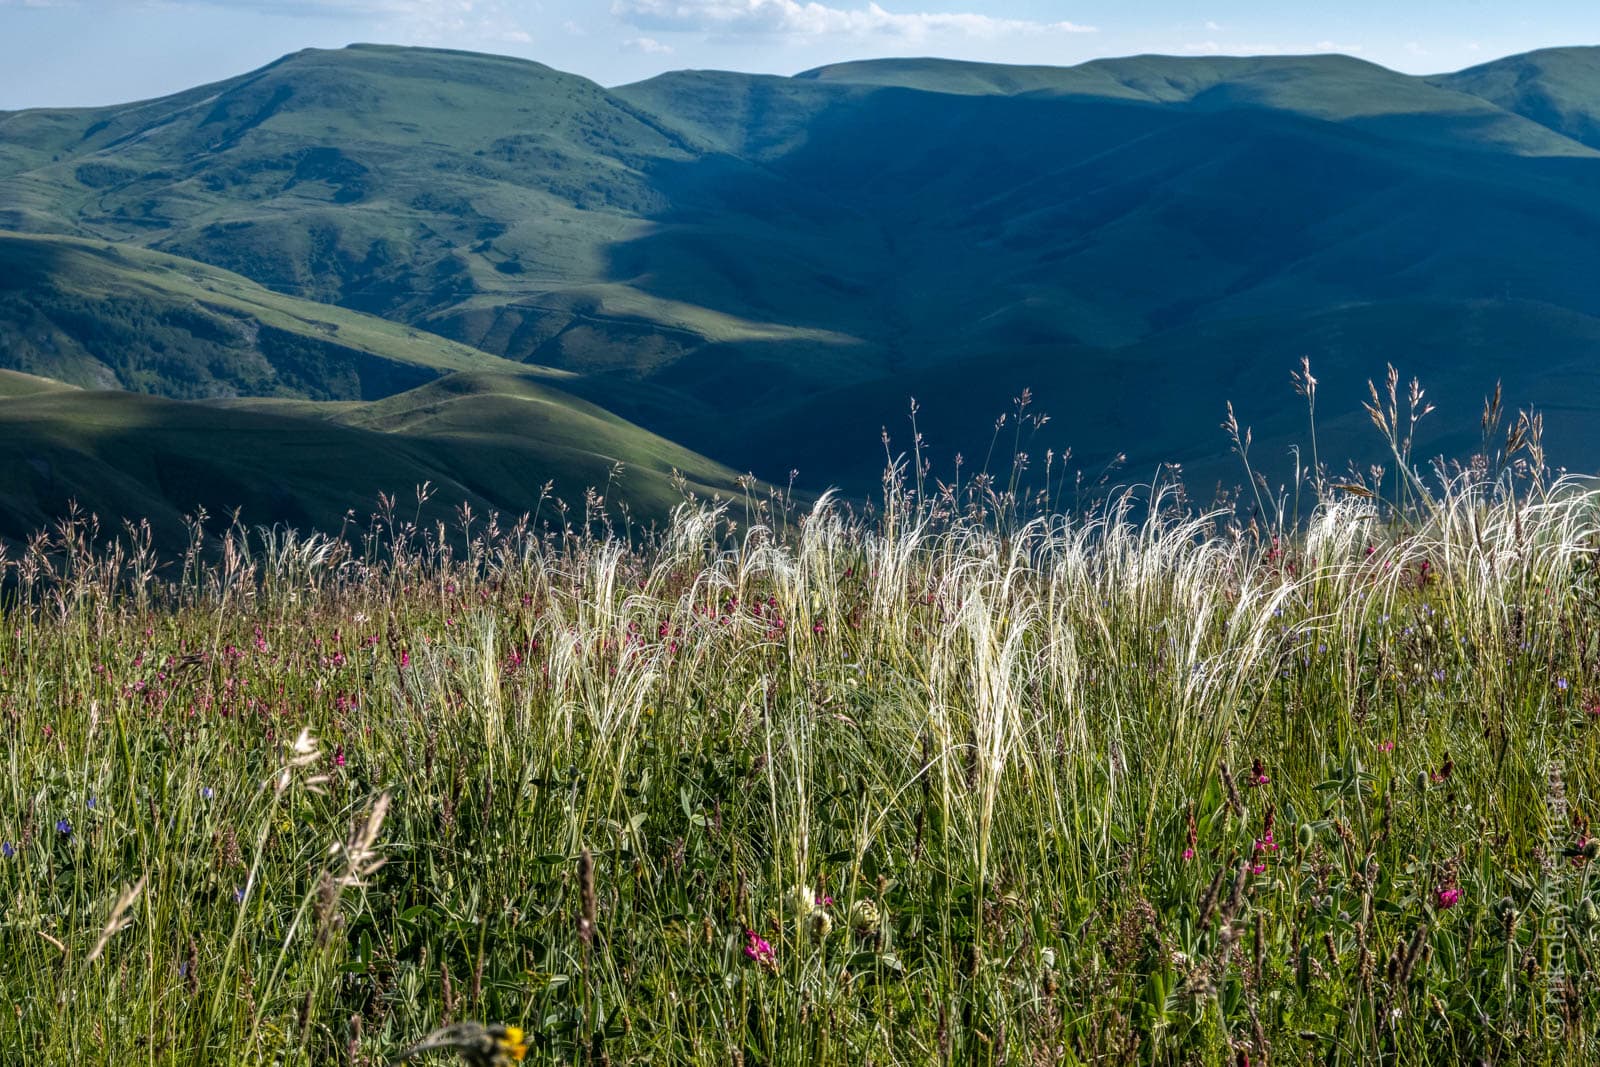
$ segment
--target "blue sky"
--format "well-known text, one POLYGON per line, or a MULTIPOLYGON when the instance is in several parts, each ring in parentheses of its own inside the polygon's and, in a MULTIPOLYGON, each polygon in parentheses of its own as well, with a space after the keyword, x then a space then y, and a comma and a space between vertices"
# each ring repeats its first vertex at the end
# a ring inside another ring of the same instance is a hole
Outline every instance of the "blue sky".
POLYGON ((1600 43, 1600 10, 1592 0, 1527 0, 1325 0, 1321 2, 1066 0, 602 0, 0 0, 0 108, 113 103, 153 96, 246 71, 299 48, 373 41, 461 48, 527 57, 613 85, 672 69, 706 67, 787 74, 832 61, 890 55, 936 55, 1001 62, 1071 64, 1099 56, 1154 52, 1182 54, 1340 51, 1414 73, 1453 70, 1515 52, 1552 45, 1600 43))

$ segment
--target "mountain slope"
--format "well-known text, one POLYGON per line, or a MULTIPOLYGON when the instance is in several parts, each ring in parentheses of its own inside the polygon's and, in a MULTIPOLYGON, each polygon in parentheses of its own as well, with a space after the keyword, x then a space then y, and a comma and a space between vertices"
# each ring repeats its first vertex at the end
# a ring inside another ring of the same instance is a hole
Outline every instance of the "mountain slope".
POLYGON ((1560 48, 1541 50, 1499 60, 1431 80, 1434 84, 1481 98, 1505 110, 1524 117, 1591 148, 1600 149, 1600 48, 1560 48))
MULTIPOLYGON (((1335 408, 1356 408, 1364 381, 1444 335, 1456 346, 1453 373, 1477 391, 1508 375, 1506 331, 1454 329, 1497 307, 1531 331, 1522 350, 1572 351, 1600 311, 1600 149, 1586 131, 1592 49, 1535 54, 1446 77, 1415 78, 1347 57, 1134 57, 1049 69, 902 59, 838 65, 790 78, 688 70, 612 89, 526 61, 436 51, 364 46, 297 53, 258 71, 170 98, 117 108, 0 115, 0 215, 10 227, 167 251, 234 271, 272 290, 363 311, 520 363, 558 369, 562 390, 729 465, 864 490, 871 477, 833 473, 841 448, 875 461, 878 427, 898 420, 906 395, 942 396, 973 432, 948 436, 948 451, 983 449, 992 410, 972 411, 980 392, 1010 397, 1026 386, 1096 398, 1106 417, 1081 416, 1080 456, 1138 448, 1151 455, 1226 454, 1220 435, 1196 445, 1201 423, 1149 425, 1124 369, 1160 351, 1166 382, 1200 384, 1206 406, 1241 337, 1260 337, 1287 369, 1340 315, 1385 325, 1360 344, 1317 348, 1335 408)), ((416 382, 310 388, 228 370, 235 392, 376 397, 416 382)), ((1543 402, 1564 378, 1533 359, 1523 398, 1543 402)), ((103 379, 41 363, 26 365, 88 384, 103 379)))
POLYGON ((306 529, 338 530, 351 509, 363 522, 383 492, 407 501, 419 486, 431 482, 437 497, 422 517, 447 520, 461 503, 514 516, 535 509, 546 482, 555 483, 544 517, 551 520, 560 499, 581 507, 585 488, 604 492, 614 515, 621 504, 643 519, 658 518, 680 499, 674 471, 692 492, 737 493, 735 473, 590 405, 522 376, 461 373, 381 401, 342 403, 258 399, 224 402, 178 401, 118 391, 75 391, 0 371, 0 538, 21 539, 75 503, 114 525, 121 518, 149 518, 164 546, 180 544, 183 516, 202 506, 218 518, 239 508, 246 523, 283 522, 306 529))
POLYGON ((58 237, 0 232, 0 365, 84 386, 127 389, 170 396, 286 395, 319 399, 356 399, 390 395, 450 372, 469 369, 529 370, 474 349, 374 317, 274 293, 239 276, 206 265, 129 246, 58 237))

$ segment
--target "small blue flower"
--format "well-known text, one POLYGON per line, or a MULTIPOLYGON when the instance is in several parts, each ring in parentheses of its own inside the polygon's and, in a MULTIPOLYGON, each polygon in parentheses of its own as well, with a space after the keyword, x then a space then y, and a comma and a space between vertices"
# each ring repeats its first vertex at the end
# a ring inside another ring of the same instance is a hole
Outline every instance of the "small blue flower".
POLYGON ((90 795, 87 800, 87 806, 90 810, 94 810, 97 804, 96 797, 92 795, 90 795))
POLYGON ((214 792, 212 788, 207 786, 201 788, 201 798, 210 801, 214 796, 214 792))
POLYGON ((0 841, 0 858, 11 859, 15 854, 15 849, 10 841, 0 841))
POLYGON ((70 835, 72 831, 72 827, 69 820, 63 817, 57 821, 56 826, 58 833, 65 835, 70 835))
POLYGON ((1559 678, 1556 684, 1558 689, 1565 692, 1568 688, 1568 680, 1564 678, 1559 678))
POLYGON ((244 891, 242 887, 234 889, 234 898, 236 903, 242 903, 244 899, 244 891))

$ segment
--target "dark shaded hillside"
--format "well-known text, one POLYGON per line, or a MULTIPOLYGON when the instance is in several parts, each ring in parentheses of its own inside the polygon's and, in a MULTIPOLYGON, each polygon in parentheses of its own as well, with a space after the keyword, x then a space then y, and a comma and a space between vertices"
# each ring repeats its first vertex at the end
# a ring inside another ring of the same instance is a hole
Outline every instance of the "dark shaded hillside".
MULTIPOLYGON (((1528 401, 1553 402, 1558 353, 1579 352, 1600 303, 1600 160, 1588 118, 1599 108, 1594 49, 1536 53, 1450 76, 1418 79, 1341 56, 1103 60, 1072 68, 1015 68, 922 59, 841 64, 789 79, 692 70, 610 90, 531 62, 458 53, 362 46, 335 52, 306 51, 219 85, 129 107, 0 115, 0 214, 9 226, 146 245, 228 268, 276 290, 378 314, 511 360, 570 372, 567 388, 697 451, 773 476, 796 466, 812 484, 871 485, 878 426, 897 420, 910 394, 947 408, 949 451, 981 448, 993 410, 978 394, 1013 395, 1029 384, 1081 456, 1126 451, 1142 460, 1226 455, 1214 428, 1220 381, 1243 411, 1281 408, 1288 368, 1313 353, 1339 410, 1357 410, 1362 381, 1449 337, 1452 379, 1476 393, 1516 376, 1528 401), (1155 425, 1119 383, 1157 351, 1162 388, 1206 410, 1155 425), (1351 345, 1318 343, 1326 324, 1350 313, 1381 326, 1351 345), (1229 377, 1237 343, 1261 324, 1260 374, 1229 377), (1528 333, 1465 327, 1496 306, 1528 333)), ((181 395, 211 387, 177 368, 138 387, 181 395)), ((229 370, 241 393, 272 392, 265 379, 229 370)))

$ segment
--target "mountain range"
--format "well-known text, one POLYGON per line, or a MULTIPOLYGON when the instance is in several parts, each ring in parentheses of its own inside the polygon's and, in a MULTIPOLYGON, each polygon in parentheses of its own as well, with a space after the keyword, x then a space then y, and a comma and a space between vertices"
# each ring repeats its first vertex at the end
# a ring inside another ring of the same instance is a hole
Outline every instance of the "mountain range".
POLYGON ((908 399, 938 465, 963 452, 969 473, 995 448, 993 421, 1025 387, 1053 418, 1036 439, 1093 472, 1122 452, 1134 478, 1172 460, 1201 480, 1239 478, 1218 425, 1228 400, 1255 429, 1258 454, 1278 467, 1307 424, 1288 379, 1305 355, 1320 380, 1318 428, 1323 457, 1374 452, 1359 402, 1389 362, 1421 378, 1440 407, 1426 449, 1470 450, 1483 394, 1503 379, 1509 399, 1546 410, 1552 456, 1577 467, 1600 463, 1600 48, 1540 50, 1444 76, 1414 77, 1345 56, 1107 59, 1059 69, 900 58, 833 65, 790 77, 686 70, 611 89, 531 61, 467 53, 364 45, 291 54, 255 72, 160 99, 113 107, 0 113, 0 368, 0 456, 11 482, 0 495, 0 535, 15 535, 75 498, 108 514, 176 514, 195 505, 245 504, 252 517, 321 523, 426 478, 481 506, 524 511, 550 476, 571 496, 624 463, 619 493, 646 509, 664 506, 674 468, 707 492, 736 492, 733 471, 866 494, 891 451, 909 446, 908 399))

